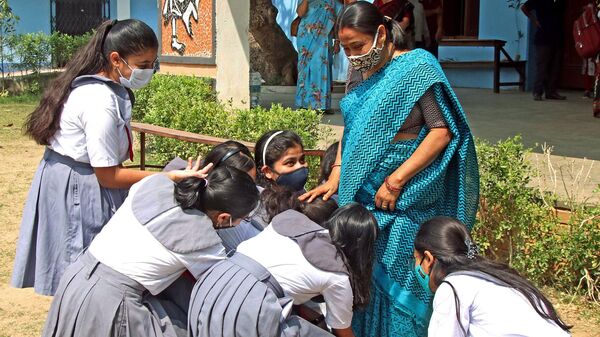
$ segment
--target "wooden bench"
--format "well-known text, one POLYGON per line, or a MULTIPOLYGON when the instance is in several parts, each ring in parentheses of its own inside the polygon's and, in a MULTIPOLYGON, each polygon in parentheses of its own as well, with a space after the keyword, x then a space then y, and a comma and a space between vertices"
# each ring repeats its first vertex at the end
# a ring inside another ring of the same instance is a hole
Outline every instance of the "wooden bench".
MULTIPOLYGON (((129 165, 128 168, 140 168, 140 170, 144 170, 147 168, 162 168, 165 166, 157 165, 150 165, 146 164, 146 153, 145 149, 146 145, 146 134, 170 138, 193 143, 197 143, 209 145, 217 145, 230 140, 227 139, 200 134, 179 130, 143 123, 133 122, 131 124, 132 130, 140 133, 140 165, 129 165)), ((323 158, 325 151, 323 150, 305 150, 304 152, 306 156, 317 156, 323 158)), ((248 147, 250 151, 254 151, 255 143, 240 141, 238 141, 248 147)))
POLYGON ((493 89, 495 93, 499 93, 500 87, 507 86, 519 86, 520 91, 524 91, 526 78, 526 61, 514 61, 504 48, 506 41, 502 40, 452 39, 445 39, 440 42, 439 46, 464 47, 494 47, 494 57, 493 61, 453 61, 449 60, 440 62, 443 68, 493 68, 493 89), (512 68, 516 70, 519 75, 519 81, 515 82, 501 82, 500 77, 500 72, 502 68, 512 68), (503 54, 506 60, 500 60, 500 54, 503 54))

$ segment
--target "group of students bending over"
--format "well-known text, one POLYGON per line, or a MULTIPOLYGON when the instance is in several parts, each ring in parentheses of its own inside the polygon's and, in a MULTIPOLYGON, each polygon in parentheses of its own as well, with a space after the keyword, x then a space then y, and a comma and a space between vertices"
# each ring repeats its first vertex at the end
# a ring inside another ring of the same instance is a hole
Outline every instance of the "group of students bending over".
MULTIPOLYGON (((167 175, 159 174, 148 176, 132 186, 124 202, 87 248, 63 274, 44 327, 43 336, 190 336, 194 337, 275 336, 354 336, 351 325, 353 312, 369 303, 375 243, 379 230, 374 216, 357 202, 338 207, 335 198, 300 201, 308 175, 301 138, 291 131, 274 131, 261 136, 254 155, 242 144, 232 141, 215 146, 203 162, 212 165, 205 178, 189 177, 174 183, 167 175)), ((415 273, 425 292, 435 292, 429 336, 468 336, 521 334, 527 336, 567 336, 569 327, 558 316, 552 305, 540 291, 510 268, 481 257, 465 226, 453 218, 436 217, 422 224, 415 241, 414 258, 415 273)), ((334 143, 322 161, 322 177, 326 177, 337 147, 334 143)), ((174 160, 168 167, 177 168, 181 164, 174 160)))

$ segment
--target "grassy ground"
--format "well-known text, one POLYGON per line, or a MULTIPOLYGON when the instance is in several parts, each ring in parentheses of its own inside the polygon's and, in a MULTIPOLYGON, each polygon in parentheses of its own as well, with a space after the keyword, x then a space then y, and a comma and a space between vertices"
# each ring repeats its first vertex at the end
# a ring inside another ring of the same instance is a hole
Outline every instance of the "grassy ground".
MULTIPOLYGON (((37 101, 33 96, 29 98, 0 98, 0 220, 0 280, 0 337, 20 337, 39 336, 52 298, 34 294, 31 289, 15 289, 8 287, 13 264, 15 249, 23 206, 32 177, 43 152, 43 148, 37 145, 22 134, 22 124, 27 113, 33 110, 37 101)), ((573 335, 577 337, 585 337, 600 336, 600 307, 596 304, 591 304, 578 296, 573 297, 557 292, 552 289, 544 289, 552 299, 564 319, 570 324, 574 324, 573 335)))

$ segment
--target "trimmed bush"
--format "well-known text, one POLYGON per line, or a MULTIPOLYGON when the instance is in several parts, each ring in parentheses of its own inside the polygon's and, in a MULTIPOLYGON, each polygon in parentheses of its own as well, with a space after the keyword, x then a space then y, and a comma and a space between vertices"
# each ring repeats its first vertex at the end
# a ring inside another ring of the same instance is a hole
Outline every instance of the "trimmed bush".
POLYGON ((586 205, 569 202, 573 206, 571 218, 567 224, 562 224, 552 206, 560 198, 556 195, 541 191, 536 187, 531 187, 531 178, 540 175, 526 160, 526 155, 531 152, 522 145, 520 136, 493 144, 481 140, 477 141, 477 148, 480 170, 481 197, 477 223, 473 232, 475 241, 479 243, 488 257, 508 263, 529 279, 539 285, 547 285, 563 291, 583 293, 591 299, 598 299, 600 282, 600 205, 586 205))
MULTIPOLYGON (((319 140, 326 136, 326 131, 320 127, 321 114, 316 111, 303 109, 295 110, 278 105, 274 105, 269 109, 258 107, 250 109, 236 109, 218 101, 212 86, 212 80, 188 76, 180 76, 156 74, 150 84, 144 88, 136 91, 136 102, 134 108, 134 119, 146 123, 212 136, 244 141, 256 142, 263 133, 276 129, 293 130, 303 139, 305 148, 315 148, 319 140)), ((147 148, 149 156, 153 162, 164 164, 176 156, 187 158, 206 153, 210 147, 161 137, 150 137, 147 148)), ((318 171, 318 161, 311 161, 311 174, 316 175, 318 171)))

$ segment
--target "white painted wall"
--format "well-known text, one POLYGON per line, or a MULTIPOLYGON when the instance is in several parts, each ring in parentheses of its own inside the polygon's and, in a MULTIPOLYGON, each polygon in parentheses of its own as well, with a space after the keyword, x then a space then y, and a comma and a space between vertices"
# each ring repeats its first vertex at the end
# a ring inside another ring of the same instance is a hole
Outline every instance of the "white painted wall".
POLYGON ((243 108, 249 107, 250 96, 249 87, 249 46, 248 39, 250 4, 248 0, 215 0, 216 4, 216 62, 217 66, 216 87, 220 100, 225 101, 232 100, 233 106, 243 108))
POLYGON ((117 19, 119 20, 123 20, 131 18, 131 5, 130 0, 117 0, 117 19))

